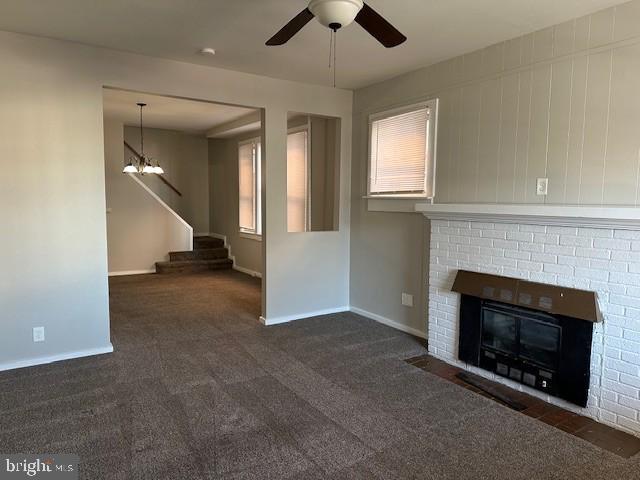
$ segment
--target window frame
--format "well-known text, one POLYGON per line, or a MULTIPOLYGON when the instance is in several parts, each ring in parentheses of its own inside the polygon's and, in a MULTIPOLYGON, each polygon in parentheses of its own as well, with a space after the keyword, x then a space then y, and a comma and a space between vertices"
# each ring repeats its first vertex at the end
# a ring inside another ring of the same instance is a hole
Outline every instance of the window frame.
MULTIPOLYGON (((311 154, 312 148, 311 144, 312 140, 312 128, 310 119, 308 118, 306 123, 292 127, 287 129, 287 140, 289 135, 304 132, 306 132, 306 153, 305 157, 306 163, 305 179, 306 183, 305 192, 305 221, 304 230, 300 232, 287 232, 290 233, 306 233, 311 231, 311 180, 311 154)), ((287 226, 288 224, 288 212, 287 214, 287 226)), ((288 157, 287 159, 287 166, 288 164, 288 157)))
POLYGON ((367 122, 367 159, 366 198, 375 199, 408 199, 433 200, 435 196, 435 189, 437 146, 438 113, 439 99, 435 98, 383 110, 368 115, 367 122), (419 110, 424 108, 428 109, 428 121, 425 158, 425 180, 423 192, 404 192, 379 193, 371 191, 372 151, 372 145, 373 123, 379 120, 419 110), (429 186, 432 194, 429 194, 429 186))
POLYGON ((246 238, 258 240, 262 240, 262 210, 261 187, 262 176, 261 167, 262 143, 262 138, 259 136, 243 140, 238 142, 237 148, 238 156, 238 180, 237 184, 238 188, 238 226, 239 236, 246 238), (255 225, 254 229, 250 229, 240 226, 240 213, 239 209, 240 201, 240 148, 246 145, 253 145, 253 166, 255 173, 254 177, 253 190, 254 203, 253 207, 254 213, 254 221, 255 225))

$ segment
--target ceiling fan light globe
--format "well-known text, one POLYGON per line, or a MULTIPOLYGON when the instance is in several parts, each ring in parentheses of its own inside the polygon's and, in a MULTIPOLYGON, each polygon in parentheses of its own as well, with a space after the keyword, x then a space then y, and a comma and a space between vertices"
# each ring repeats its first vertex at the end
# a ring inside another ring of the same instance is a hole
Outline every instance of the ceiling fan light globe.
POLYGON ((143 168, 142 173, 147 174, 151 174, 155 173, 155 168, 151 165, 145 165, 143 168))
POLYGON ((317 20, 326 27, 337 24, 344 27, 352 23, 362 8, 364 4, 363 0, 311 0, 308 7, 310 11, 314 14, 317 20))
POLYGON ((158 164, 155 168, 154 166, 154 173, 160 175, 164 174, 164 170, 158 164))

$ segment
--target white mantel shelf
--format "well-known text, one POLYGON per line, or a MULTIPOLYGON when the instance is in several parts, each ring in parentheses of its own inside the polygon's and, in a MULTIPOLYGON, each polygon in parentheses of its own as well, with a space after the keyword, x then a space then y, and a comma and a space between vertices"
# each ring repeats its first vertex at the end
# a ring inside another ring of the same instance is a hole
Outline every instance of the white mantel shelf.
POLYGON ((415 205, 415 211, 423 214, 430 219, 498 222, 507 223, 524 223, 546 225, 553 225, 640 230, 640 207, 569 206, 521 204, 441 204, 419 203, 415 205))

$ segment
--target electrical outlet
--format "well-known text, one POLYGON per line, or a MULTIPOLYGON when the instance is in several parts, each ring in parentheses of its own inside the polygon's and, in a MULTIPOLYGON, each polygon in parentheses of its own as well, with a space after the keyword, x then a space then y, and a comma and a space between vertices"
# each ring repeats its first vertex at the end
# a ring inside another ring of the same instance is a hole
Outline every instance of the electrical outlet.
POLYGON ((402 305, 405 306, 409 307, 413 307, 413 295, 406 293, 402 293, 402 305))
POLYGON ((537 180, 536 191, 536 195, 541 196, 546 196, 548 192, 548 178, 538 178, 537 180))
POLYGON ((45 328, 43 327, 34 327, 33 330, 33 342, 44 342, 45 340, 45 328))

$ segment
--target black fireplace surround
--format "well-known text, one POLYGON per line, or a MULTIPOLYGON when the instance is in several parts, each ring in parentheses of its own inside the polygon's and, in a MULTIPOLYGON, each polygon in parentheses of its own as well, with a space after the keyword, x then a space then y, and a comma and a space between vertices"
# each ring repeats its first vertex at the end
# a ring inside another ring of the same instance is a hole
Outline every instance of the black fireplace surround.
POLYGON ((459 270, 453 290, 461 293, 459 345, 458 355, 460 360, 489 371, 583 407, 587 405, 590 371, 593 321, 554 312, 559 309, 565 313, 574 311, 582 316, 599 319, 594 292, 587 292, 459 270), (588 310, 588 304, 593 306, 593 314, 582 315, 588 310), (593 296, 593 304, 589 300, 589 295, 593 296))

